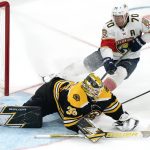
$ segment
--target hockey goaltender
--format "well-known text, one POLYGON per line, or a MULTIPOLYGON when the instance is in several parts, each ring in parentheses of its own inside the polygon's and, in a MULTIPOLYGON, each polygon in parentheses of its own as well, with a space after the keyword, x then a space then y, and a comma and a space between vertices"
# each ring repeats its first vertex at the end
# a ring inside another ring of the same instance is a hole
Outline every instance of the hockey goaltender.
POLYGON ((100 78, 93 73, 90 73, 83 81, 79 82, 75 82, 66 80, 56 76, 48 82, 43 84, 28 101, 21 106, 5 106, 0 108, 0 124, 7 126, 13 126, 25 128, 37 128, 42 127, 42 117, 52 114, 57 112, 64 124, 64 126, 70 130, 77 132, 77 133, 81 131, 85 136, 90 138, 92 134, 92 140, 102 135, 102 130, 98 129, 91 131, 92 128, 95 128, 91 121, 96 117, 98 117, 102 112, 106 115, 110 117, 115 120, 113 126, 122 131, 130 131, 134 129, 138 125, 139 121, 130 116, 127 112, 123 110, 122 104, 117 100, 116 96, 112 94, 112 92, 105 87, 102 82, 100 78))

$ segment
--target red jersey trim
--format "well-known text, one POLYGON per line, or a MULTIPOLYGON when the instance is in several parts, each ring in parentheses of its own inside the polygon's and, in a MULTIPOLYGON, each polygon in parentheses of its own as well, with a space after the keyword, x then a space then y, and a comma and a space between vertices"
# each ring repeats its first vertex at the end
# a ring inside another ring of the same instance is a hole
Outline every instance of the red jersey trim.
POLYGON ((102 39, 101 43, 101 47, 106 47, 106 46, 112 49, 113 52, 117 52, 116 43, 115 39, 102 39))

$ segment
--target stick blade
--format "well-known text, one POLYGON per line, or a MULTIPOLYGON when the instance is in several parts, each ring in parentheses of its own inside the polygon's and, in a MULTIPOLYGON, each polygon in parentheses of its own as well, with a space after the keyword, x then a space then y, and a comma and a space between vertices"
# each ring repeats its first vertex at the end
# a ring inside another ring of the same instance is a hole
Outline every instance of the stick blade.
POLYGON ((150 131, 141 131, 143 137, 148 138, 146 137, 150 137, 150 131))

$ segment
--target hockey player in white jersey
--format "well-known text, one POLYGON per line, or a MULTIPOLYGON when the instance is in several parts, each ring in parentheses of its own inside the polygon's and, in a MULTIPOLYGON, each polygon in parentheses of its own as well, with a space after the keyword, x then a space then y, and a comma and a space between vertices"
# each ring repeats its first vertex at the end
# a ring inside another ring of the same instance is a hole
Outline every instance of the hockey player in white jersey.
POLYGON ((112 91, 126 79, 130 76, 135 69, 139 61, 140 57, 140 50, 143 45, 150 42, 150 15, 145 16, 140 18, 139 14, 130 14, 128 8, 129 7, 125 4, 119 4, 114 7, 112 11, 112 19, 108 22, 107 22, 102 30, 102 39, 100 48, 96 51, 90 55, 86 57, 82 63, 79 63, 73 64, 65 68, 62 74, 65 74, 66 79, 69 74, 71 76, 76 75, 74 76, 79 75, 83 73, 87 73, 96 70, 102 66, 104 66, 104 67, 106 71, 109 75, 104 81, 104 85, 112 91), (122 59, 117 65, 115 63, 128 51, 129 51, 122 59))
POLYGON ((117 86, 121 84, 123 80, 127 79, 132 73, 136 67, 139 61, 140 53, 139 49, 140 50, 142 46, 149 42, 150 34, 149 20, 146 17, 140 18, 139 14, 129 14, 128 8, 126 4, 122 4, 114 7, 112 13, 112 17, 113 19, 106 23, 102 31, 102 38, 100 51, 103 59, 104 65, 106 72, 111 75, 105 79, 104 83, 111 91, 115 89, 117 86), (125 52, 129 51, 117 65, 115 65, 116 62, 125 52))

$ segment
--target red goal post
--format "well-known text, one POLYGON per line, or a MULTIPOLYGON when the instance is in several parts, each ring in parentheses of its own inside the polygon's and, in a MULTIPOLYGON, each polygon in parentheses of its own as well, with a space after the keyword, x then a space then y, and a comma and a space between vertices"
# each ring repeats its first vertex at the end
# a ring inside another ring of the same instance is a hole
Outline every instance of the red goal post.
MULTIPOLYGON (((5 39, 4 46, 4 51, 3 49, 4 53, 4 95, 7 96, 9 95, 9 51, 10 35, 10 6, 8 2, 6 1, 2 1, 4 2, 0 2, 0 9, 4 9, 4 14, 5 16, 4 21, 5 19, 4 24, 5 29, 4 34, 5 36, 4 41, 5 39)), ((0 71, 2 71, 1 69, 0 71)))

